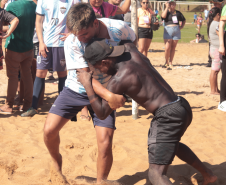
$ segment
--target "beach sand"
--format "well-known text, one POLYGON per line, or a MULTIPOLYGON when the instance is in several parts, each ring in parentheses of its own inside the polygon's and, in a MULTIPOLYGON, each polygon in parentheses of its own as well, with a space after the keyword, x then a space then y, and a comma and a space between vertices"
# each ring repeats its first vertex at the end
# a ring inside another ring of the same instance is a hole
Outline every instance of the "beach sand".
MULTIPOLYGON (((226 128, 225 123, 226 113, 219 111, 217 108, 219 101, 219 96, 210 95, 209 77, 211 68, 207 68, 208 44, 178 44, 176 51, 174 62, 174 70, 168 71, 160 66, 164 64, 164 43, 151 43, 152 52, 147 53, 150 61, 164 78, 171 86, 177 94, 187 99, 192 107, 193 113, 193 121, 183 136, 181 141, 190 147, 196 154, 218 177, 218 181, 212 184, 217 185, 226 185, 226 128), (192 69, 189 70, 182 67, 190 65, 192 69)), ((53 179, 50 182, 51 163, 51 159, 43 140, 43 127, 49 110, 57 95, 57 84, 47 80, 44 103, 39 109, 39 114, 31 118, 24 118, 20 117, 21 112, 17 111, 12 115, 0 115, 0 185, 59 185, 62 180, 56 174, 52 174, 53 179)), ((131 103, 126 103, 125 106, 117 110, 116 129, 113 142, 113 150, 114 160, 107 184, 144 185, 150 185, 147 174, 148 170, 147 135, 153 115, 149 113, 141 107, 139 109, 139 119, 133 121, 131 113, 131 103)), ((60 151, 63 157, 63 172, 68 182, 72 185, 80 185, 91 184, 95 181, 96 175, 97 147, 95 130, 91 121, 82 121, 79 119, 80 113, 78 115, 78 122, 68 122, 63 128, 60 133, 61 138, 60 151)), ((175 157, 173 162, 168 171, 167 175, 174 185, 197 185, 202 183, 202 178, 199 172, 175 157)), ((5 67, 0 72, 0 105, 3 104, 6 96, 7 80, 5 67)), ((219 73, 218 84, 220 83, 221 73, 219 73)))

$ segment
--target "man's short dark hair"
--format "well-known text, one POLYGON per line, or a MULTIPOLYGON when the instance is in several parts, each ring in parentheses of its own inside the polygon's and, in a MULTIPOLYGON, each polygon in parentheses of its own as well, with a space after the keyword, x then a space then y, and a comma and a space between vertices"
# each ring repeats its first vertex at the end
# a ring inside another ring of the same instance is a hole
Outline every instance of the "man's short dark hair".
POLYGON ((96 17, 95 13, 93 9, 89 4, 85 3, 78 3, 74 5, 70 8, 70 9, 68 13, 67 18, 66 24, 68 29, 71 33, 75 34, 79 31, 83 29, 87 29, 90 25, 91 27, 93 23, 96 18, 96 17))

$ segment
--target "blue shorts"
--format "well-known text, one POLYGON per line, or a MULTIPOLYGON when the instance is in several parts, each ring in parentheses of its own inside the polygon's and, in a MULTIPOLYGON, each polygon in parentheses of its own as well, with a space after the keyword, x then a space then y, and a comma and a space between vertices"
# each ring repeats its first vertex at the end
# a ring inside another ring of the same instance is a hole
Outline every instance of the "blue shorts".
POLYGON ((47 47, 49 52, 46 52, 47 56, 47 58, 43 58, 45 57, 41 56, 38 54, 37 59, 37 69, 43 70, 52 68, 54 72, 55 71, 66 71, 66 65, 64 51, 64 47, 47 47))
POLYGON ((116 129, 115 124, 115 111, 111 111, 113 112, 104 120, 100 120, 97 116, 92 109, 87 95, 85 94, 76 93, 67 87, 64 87, 60 94, 55 101, 51 108, 49 112, 60 116, 67 119, 71 119, 75 117, 79 111, 81 111, 84 106, 88 106, 89 111, 93 121, 94 127, 96 126, 105 127, 109 128, 116 129))
POLYGON ((164 39, 165 39, 180 40, 181 38, 181 32, 179 28, 179 26, 165 26, 164 29, 164 39))

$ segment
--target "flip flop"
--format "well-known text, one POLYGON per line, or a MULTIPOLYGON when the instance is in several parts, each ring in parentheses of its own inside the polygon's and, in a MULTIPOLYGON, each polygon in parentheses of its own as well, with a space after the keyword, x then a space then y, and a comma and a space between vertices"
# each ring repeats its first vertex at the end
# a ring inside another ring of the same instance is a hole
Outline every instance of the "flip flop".
POLYGON ((82 115, 81 114, 80 119, 86 121, 90 121, 91 119, 91 117, 89 116, 82 115))

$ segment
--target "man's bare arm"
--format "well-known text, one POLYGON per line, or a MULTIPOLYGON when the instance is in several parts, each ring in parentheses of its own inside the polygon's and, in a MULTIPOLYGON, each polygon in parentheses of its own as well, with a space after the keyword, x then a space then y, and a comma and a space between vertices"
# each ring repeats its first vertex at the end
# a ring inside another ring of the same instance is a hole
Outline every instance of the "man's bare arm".
POLYGON ((45 15, 40 15, 36 14, 36 23, 35 21, 36 30, 39 42, 39 55, 42 55, 45 59, 47 56, 46 52, 49 52, 47 47, 44 42, 43 37, 43 22, 45 17, 43 16, 45 15))
MULTIPOLYGON (((80 70, 77 72, 77 76, 79 80, 83 85, 86 90, 86 92, 90 101, 90 103, 92 107, 98 118, 103 120, 104 119, 112 112, 112 110, 109 105, 108 102, 103 99, 100 98, 94 91, 92 85, 93 85, 92 82, 93 82, 91 78, 92 75, 90 71, 89 73, 82 71, 84 70, 80 70)), ((123 94, 123 88, 119 87, 119 85, 117 82, 116 84, 114 80, 111 80, 108 85, 108 89, 114 93, 119 94, 123 94)))
MULTIPOLYGON (((93 89, 95 93, 96 94, 102 98, 107 101, 112 110, 116 110, 116 109, 121 107, 124 106, 126 100, 122 95, 116 94, 113 93, 104 87, 102 85, 100 82, 93 78, 92 79, 92 83, 93 89)), ((78 72, 82 70, 88 72, 90 72, 90 70, 87 66, 87 68, 76 69, 78 72)))
POLYGON ((1 3, 1 8, 4 9, 5 8, 5 4, 9 1, 7 0, 2 0, 1 3))
POLYGON ((124 0, 126 1, 122 4, 124 5, 121 5, 121 6, 117 8, 116 15, 119 14, 124 14, 128 12, 129 10, 129 8, 131 4, 131 0, 124 0))

